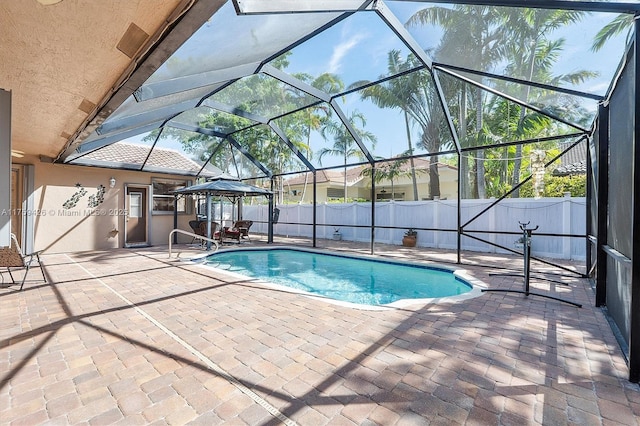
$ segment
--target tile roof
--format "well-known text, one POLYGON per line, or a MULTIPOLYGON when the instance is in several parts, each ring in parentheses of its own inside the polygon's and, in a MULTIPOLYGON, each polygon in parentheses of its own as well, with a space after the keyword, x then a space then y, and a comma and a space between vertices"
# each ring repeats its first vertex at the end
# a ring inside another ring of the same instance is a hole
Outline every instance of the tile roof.
MULTIPOLYGON (((560 158, 560 165, 553 170, 552 174, 555 176, 563 176, 579 174, 586 174, 586 155, 587 143, 584 139, 560 158)), ((563 151, 572 145, 575 141, 560 143, 558 147, 561 151, 563 151)))
MULTIPOLYGON (((123 142, 117 142, 94 151, 74 161, 74 163, 79 164, 102 165, 108 167, 112 167, 121 166, 125 164, 129 166, 144 165, 143 171, 155 171, 176 172, 183 174, 195 175, 200 171, 202 165, 186 156, 182 153, 173 149, 155 147, 149 156, 150 147, 145 145, 135 144, 123 142)), ((222 171, 209 165, 206 170, 201 174, 204 176, 214 176, 219 175, 222 171)))
MULTIPOLYGON (((342 184, 344 175, 344 169, 334 169, 332 170, 324 170, 318 171, 316 175, 317 183, 335 182, 342 184)), ((362 166, 352 167, 347 169, 347 180, 349 184, 354 184, 363 179, 362 171, 369 166, 361 165, 362 166)), ((430 163, 429 159, 421 158, 414 158, 414 166, 416 170, 428 170, 430 163)), ((302 173, 286 180, 286 185, 291 185, 304 184, 305 180, 305 173, 302 173)), ((410 162, 406 161, 402 166, 402 170, 410 170, 410 162)), ((440 168, 446 167, 454 169, 456 168, 445 164, 439 163, 440 168)), ((312 175, 309 171, 307 183, 312 181, 312 175)), ((377 163, 379 167, 393 160, 377 163)))

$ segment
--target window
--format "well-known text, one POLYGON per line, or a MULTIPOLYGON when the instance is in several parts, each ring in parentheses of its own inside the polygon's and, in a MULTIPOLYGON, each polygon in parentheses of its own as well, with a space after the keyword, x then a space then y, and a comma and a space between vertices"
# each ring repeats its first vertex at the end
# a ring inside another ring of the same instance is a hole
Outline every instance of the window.
MULTIPOLYGON (((153 214, 173 214, 174 210, 174 204, 175 198, 173 192, 177 190, 191 185, 191 181, 187 180, 152 179, 153 201, 153 214)), ((178 214, 191 214, 191 196, 180 197, 177 204, 178 214)))
POLYGON ((344 189, 342 188, 327 188, 327 198, 329 199, 333 199, 344 198, 344 189))

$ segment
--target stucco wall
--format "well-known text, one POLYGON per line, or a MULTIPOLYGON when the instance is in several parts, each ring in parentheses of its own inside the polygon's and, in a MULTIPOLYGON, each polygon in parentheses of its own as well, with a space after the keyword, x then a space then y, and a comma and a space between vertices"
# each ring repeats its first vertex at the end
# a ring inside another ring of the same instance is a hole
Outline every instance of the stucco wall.
MULTIPOLYGON (((85 167, 35 162, 33 210, 25 212, 34 216, 34 250, 44 250, 49 253, 108 249, 124 246, 125 206, 125 184, 151 185, 152 178, 173 179, 185 179, 185 177, 85 167), (99 205, 91 207, 99 201, 90 197, 100 198, 100 184, 104 187, 104 199, 99 205), (116 185, 110 189, 109 181, 112 177, 116 179, 116 185)), ((173 228, 173 214, 167 215, 150 215, 149 244, 154 245, 167 245, 168 234, 173 228)), ((187 222, 195 217, 191 215, 178 215, 178 225, 181 229, 190 230, 187 222)))

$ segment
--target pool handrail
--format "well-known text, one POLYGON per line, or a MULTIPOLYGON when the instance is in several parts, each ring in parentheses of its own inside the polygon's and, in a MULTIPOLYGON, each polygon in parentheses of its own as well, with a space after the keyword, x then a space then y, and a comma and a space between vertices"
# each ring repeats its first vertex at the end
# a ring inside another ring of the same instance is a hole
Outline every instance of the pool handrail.
POLYGON ((178 233, 190 236, 195 238, 213 243, 215 246, 214 252, 219 249, 219 245, 217 241, 213 239, 200 235, 180 229, 177 228, 170 231, 168 244, 169 248, 169 258, 173 257, 172 256, 172 241, 174 233, 178 233))

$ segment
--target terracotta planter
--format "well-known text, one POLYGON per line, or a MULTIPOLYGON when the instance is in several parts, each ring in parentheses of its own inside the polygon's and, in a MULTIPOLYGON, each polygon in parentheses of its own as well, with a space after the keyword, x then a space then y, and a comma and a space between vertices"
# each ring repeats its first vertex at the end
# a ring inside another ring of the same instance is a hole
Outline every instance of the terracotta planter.
POLYGON ((403 246, 408 247, 414 247, 416 246, 417 238, 416 236, 406 236, 406 234, 403 238, 402 243, 403 246))

